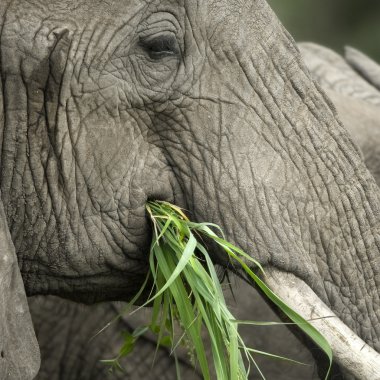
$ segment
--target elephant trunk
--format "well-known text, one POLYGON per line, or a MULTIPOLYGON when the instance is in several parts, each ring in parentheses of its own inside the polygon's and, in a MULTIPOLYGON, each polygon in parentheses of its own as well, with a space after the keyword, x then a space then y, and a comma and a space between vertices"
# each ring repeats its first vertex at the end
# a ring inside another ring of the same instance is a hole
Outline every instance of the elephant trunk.
MULTIPOLYGON (((364 165, 358 149, 343 126, 332 103, 310 75, 294 42, 279 24, 263 1, 248 4, 246 14, 256 16, 242 21, 243 26, 235 36, 225 25, 212 35, 217 39, 210 42, 211 47, 205 54, 208 65, 200 66, 199 85, 194 85, 188 97, 188 106, 166 117, 179 121, 171 128, 160 128, 160 133, 172 166, 197 220, 207 220, 220 225, 225 231, 227 238, 260 261, 262 265, 293 273, 308 284, 318 296, 318 304, 327 303, 346 327, 351 329, 376 351, 380 352, 379 308, 380 260, 380 192, 372 176, 364 165), (175 141, 171 137, 174 126, 178 129, 175 141), (217 37, 229 42, 219 44, 217 37), (190 128, 184 121, 191 121, 190 128), (188 152, 197 152, 189 156, 188 152)), ((349 371, 361 371, 361 365, 350 359, 343 361, 349 348, 335 347, 335 341, 344 344, 334 332, 331 336, 337 361, 349 371)), ((279 286, 280 280, 276 278, 273 290, 279 293, 290 286, 279 286)), ((359 343, 357 351, 360 363, 366 359, 359 343)), ((295 297, 284 297, 291 307, 295 297)), ((376 378, 370 372, 358 378, 376 378)), ((327 321, 332 326, 336 326, 336 318, 327 321)), ((372 368, 379 378, 379 368, 372 368)))
POLYGON ((362 380, 372 380, 380 378, 380 354, 367 344, 359 337, 338 317, 334 313, 314 292, 306 283, 290 273, 286 273, 273 268, 266 271, 266 282, 287 304, 307 320, 322 333, 329 343, 334 354, 334 360, 351 375, 362 380))

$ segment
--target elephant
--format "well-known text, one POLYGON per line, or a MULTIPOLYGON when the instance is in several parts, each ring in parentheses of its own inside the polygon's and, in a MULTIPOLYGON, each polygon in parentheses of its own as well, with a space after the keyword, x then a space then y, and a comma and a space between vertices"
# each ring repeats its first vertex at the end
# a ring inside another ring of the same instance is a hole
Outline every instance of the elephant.
MULTIPOLYGON (((296 44, 264 0, 243 1, 213 0, 2 0, 0 7, 0 117, 1 129, 0 178, 1 200, 0 209, 2 297, 0 303, 0 378, 16 380, 35 379, 40 365, 40 356, 26 296, 53 295, 88 304, 106 301, 130 301, 146 277, 151 229, 145 210, 148 199, 170 201, 188 210, 193 220, 214 222, 222 227, 231 242, 259 260, 266 270, 266 282, 288 303, 307 318, 333 316, 313 322, 326 335, 333 348, 335 361, 347 375, 362 379, 380 378, 380 323, 379 189, 360 151, 341 122, 336 106, 312 77, 296 44)), ((211 256, 215 264, 232 271, 228 259, 216 248, 211 256)))
MULTIPOLYGON (((37 380, 72 379, 80 380, 93 379, 138 379, 142 377, 149 379, 165 379, 176 378, 175 362, 166 348, 159 348, 160 357, 156 360, 157 366, 152 366, 152 358, 157 345, 154 337, 149 337, 140 342, 133 356, 125 361, 125 373, 108 374, 106 365, 101 364, 100 359, 115 357, 121 345, 121 331, 126 329, 131 331, 138 327, 149 323, 149 313, 125 317, 98 337, 99 341, 90 339, 106 322, 112 320, 122 311, 123 306, 115 303, 93 307, 86 307, 56 298, 31 298, 29 304, 42 355, 42 367, 37 380), (69 349, 61 344, 62 341, 70 345, 69 349), (139 364, 148 358, 148 362, 143 366, 139 364)), ((377 165, 377 147, 380 143, 377 134, 380 129, 380 121, 370 117, 371 111, 363 112, 368 106, 361 101, 380 107, 380 92, 376 89, 368 73, 359 76, 353 63, 327 48, 311 43, 298 44, 304 60, 314 78, 331 99, 336 99, 336 108, 341 118, 347 120, 345 126, 363 153, 364 161, 379 185, 380 175, 377 165), (361 116, 360 123, 356 123, 355 112, 361 116), (345 106, 348 101, 349 109, 345 106)), ((311 355, 304 347, 303 343, 286 329, 278 327, 273 331, 267 328, 245 329, 244 336, 249 346, 295 358, 309 366, 295 366, 294 364, 273 362, 256 358, 262 371, 268 379, 319 379, 318 372, 311 355)), ((267 321, 279 320, 275 314, 249 285, 237 278, 232 280, 235 293, 226 292, 227 302, 236 310, 238 319, 251 319, 267 321)), ((202 377, 195 370, 191 370, 191 365, 187 357, 181 356, 181 378, 190 380, 202 377)), ((352 48, 347 48, 348 52, 361 58, 357 65, 364 66, 369 59, 352 48)), ((251 378, 258 378, 258 374, 254 373, 251 378)), ((339 375, 335 373, 334 379, 338 379, 339 375)))

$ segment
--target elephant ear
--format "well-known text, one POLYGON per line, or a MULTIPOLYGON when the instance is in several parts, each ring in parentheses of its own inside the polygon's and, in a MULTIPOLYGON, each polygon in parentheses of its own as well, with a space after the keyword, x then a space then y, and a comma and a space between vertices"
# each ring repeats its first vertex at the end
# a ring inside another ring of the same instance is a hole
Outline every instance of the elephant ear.
POLYGON ((38 372, 40 364, 40 354, 38 345, 33 327, 21 274, 19 268, 14 246, 12 242, 8 227, 2 202, 0 200, 0 379, 9 380, 29 380, 34 379, 38 372))
POLYGON ((299 43, 298 46, 305 62, 314 79, 320 84, 324 90, 333 91, 334 93, 365 102, 378 107, 380 106, 380 66, 362 53, 352 48, 346 48, 345 57, 342 56, 330 49, 313 43, 299 43))
POLYGON ((345 49, 345 58, 350 65, 365 79, 373 86, 380 90, 380 65, 362 52, 351 47, 347 46, 345 49))

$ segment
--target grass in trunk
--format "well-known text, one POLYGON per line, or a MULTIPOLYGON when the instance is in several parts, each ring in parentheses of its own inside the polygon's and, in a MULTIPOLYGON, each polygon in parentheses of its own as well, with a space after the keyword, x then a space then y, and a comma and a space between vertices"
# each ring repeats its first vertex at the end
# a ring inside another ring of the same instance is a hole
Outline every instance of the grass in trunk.
POLYGON ((265 273, 258 262, 247 254, 224 239, 223 233, 218 226, 210 223, 192 223, 180 208, 166 202, 149 202, 146 207, 153 223, 154 236, 152 241, 149 260, 150 270, 144 284, 129 305, 137 301, 147 286, 149 278, 153 278, 154 286, 148 300, 142 307, 153 304, 152 317, 149 325, 140 327, 131 333, 124 331, 124 343, 117 357, 111 360, 103 360, 113 370, 122 370, 120 360, 132 352, 137 338, 149 330, 157 335, 157 350, 160 345, 170 347, 177 364, 177 375, 180 380, 179 366, 176 357, 176 349, 183 344, 189 351, 194 364, 200 371, 206 380, 211 378, 209 364, 206 354, 205 343, 201 338, 202 328, 208 331, 208 340, 211 348, 214 370, 218 380, 233 380, 248 379, 251 364, 255 366, 264 380, 264 376, 254 360, 254 354, 264 355, 277 359, 292 360, 256 350, 246 346, 238 331, 239 324, 255 324, 255 322, 237 321, 227 307, 216 271, 205 246, 202 242, 202 236, 211 239, 222 248, 235 268, 239 266, 249 277, 269 300, 275 304, 293 323, 299 326, 328 356, 331 368, 332 358, 332 351, 327 341, 317 330, 276 296, 255 272, 265 273), (182 331, 178 335, 178 325, 182 331))

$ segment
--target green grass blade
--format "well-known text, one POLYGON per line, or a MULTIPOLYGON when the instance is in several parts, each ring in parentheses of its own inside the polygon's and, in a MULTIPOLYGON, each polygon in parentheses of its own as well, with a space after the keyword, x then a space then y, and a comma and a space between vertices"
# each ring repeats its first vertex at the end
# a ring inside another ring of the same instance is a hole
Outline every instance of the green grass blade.
POLYGON ((276 359, 278 360, 285 361, 300 365, 307 366, 309 365, 298 361, 281 356, 272 354, 258 350, 250 348, 247 348, 247 350, 253 353, 268 357, 272 359, 276 359))
MULTIPOLYGON (((150 295, 142 307, 153 302, 152 319, 149 328, 158 335, 157 348, 161 345, 170 345, 175 359, 178 379, 180 375, 178 363, 175 353, 179 344, 184 343, 189 349, 194 361, 194 365, 198 365, 204 379, 210 379, 209 363, 207 359, 204 342, 200 339, 203 327, 207 330, 217 380, 248 380, 251 363, 256 367, 261 377, 265 379, 252 354, 268 356, 268 358, 286 360, 294 363, 303 364, 293 360, 247 347, 238 331, 238 326, 244 324, 260 326, 273 326, 287 324, 296 324, 324 351, 332 364, 332 351, 327 341, 313 326, 294 311, 276 295, 252 269, 265 273, 259 262, 237 247, 227 241, 220 226, 210 223, 197 223, 191 222, 181 208, 165 202, 148 202, 147 210, 152 220, 154 233, 149 259, 150 274, 154 284, 150 295), (227 307, 219 279, 208 252, 201 241, 202 237, 214 240, 226 253, 235 271, 243 270, 259 288, 267 299, 276 305, 293 323, 244 321, 236 320, 227 307), (174 331, 177 320, 182 331, 178 341, 174 331), (246 369, 243 356, 249 361, 246 369)), ((121 368, 119 361, 120 357, 127 355, 133 348, 135 342, 149 327, 145 326, 125 336, 126 340, 121 352, 117 358, 105 362, 113 371, 121 368)), ((135 302, 141 295, 148 281, 147 276, 143 287, 132 301, 135 302)))

